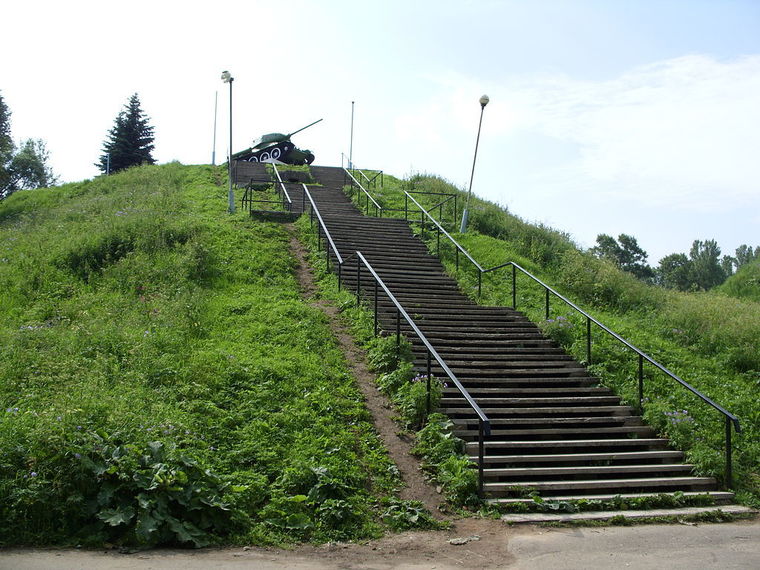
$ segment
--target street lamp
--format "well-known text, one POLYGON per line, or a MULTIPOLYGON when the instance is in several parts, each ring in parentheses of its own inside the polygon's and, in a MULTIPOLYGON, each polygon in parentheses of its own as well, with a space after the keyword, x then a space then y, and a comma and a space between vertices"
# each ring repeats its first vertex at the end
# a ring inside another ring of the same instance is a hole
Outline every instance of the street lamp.
POLYGON ((483 113, 485 106, 489 103, 489 98, 487 95, 483 95, 479 100, 481 108, 480 118, 473 162, 471 176, 468 193, 460 227, 460 233, 464 233, 466 232, 469 213, 468 208, 470 199, 472 192, 472 185, 479 141, 482 123, 483 113))
POLYGON ((354 123, 354 100, 351 103, 351 128, 350 139, 349 160, 349 164, 348 166, 350 170, 353 170, 353 163, 352 159, 353 153, 353 145, 354 123))
POLYGON ((221 78, 224 83, 228 83, 230 87, 230 97, 229 95, 230 109, 229 113, 230 119, 230 126, 229 131, 230 135, 228 157, 228 176, 229 180, 228 203, 228 211, 231 215, 235 213, 235 203, 233 186, 232 167, 232 85, 234 79, 229 72, 225 70, 222 73, 221 78))

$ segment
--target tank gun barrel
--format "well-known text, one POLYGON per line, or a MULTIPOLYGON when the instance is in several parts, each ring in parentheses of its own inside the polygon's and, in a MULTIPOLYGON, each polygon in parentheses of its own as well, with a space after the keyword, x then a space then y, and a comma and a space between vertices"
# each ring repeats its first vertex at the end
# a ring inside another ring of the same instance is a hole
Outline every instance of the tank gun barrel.
POLYGON ((322 118, 318 120, 311 123, 306 126, 299 129, 287 135, 287 139, 298 133, 314 125, 323 120, 322 118))

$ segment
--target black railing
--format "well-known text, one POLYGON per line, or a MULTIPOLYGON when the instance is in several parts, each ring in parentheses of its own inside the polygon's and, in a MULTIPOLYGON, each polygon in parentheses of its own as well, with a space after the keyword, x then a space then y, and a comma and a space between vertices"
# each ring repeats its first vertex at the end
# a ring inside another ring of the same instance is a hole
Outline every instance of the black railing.
MULTIPOLYGON (((383 217, 384 208, 378 204, 378 203, 353 175, 349 170, 344 168, 344 173, 352 182, 351 186, 356 185, 362 192, 365 197, 365 214, 369 216, 370 210, 370 202, 374 205, 376 217, 383 217)), ((358 194, 358 199, 359 207, 362 208, 362 202, 361 198, 362 194, 358 194)))
POLYGON ((284 211, 288 212, 292 212, 292 201, 286 189, 274 164, 272 164, 278 182, 272 184, 278 199, 272 200, 265 198, 257 198, 254 193, 257 192, 252 185, 247 186, 241 199, 241 208, 245 209, 247 205, 250 212, 254 212, 254 204, 275 204, 281 206, 284 211))
POLYGON ((365 181, 368 187, 371 186, 377 189, 377 181, 379 177, 381 189, 384 187, 384 174, 382 170, 373 172, 375 173, 371 178, 367 176, 363 170, 359 169, 355 169, 365 181))
POLYGON ((455 250, 457 272, 459 268, 459 256, 461 252, 477 271, 478 287, 478 297, 482 292, 482 275, 508 267, 512 267, 512 308, 517 310, 517 270, 522 273, 545 289, 545 318, 549 319, 550 297, 553 295, 586 318, 586 353, 587 365, 592 364, 592 323, 638 355, 638 384, 639 408, 644 409, 644 362, 647 362, 685 388, 711 407, 723 414, 725 422, 725 462, 724 485, 729 488, 733 488, 732 449, 732 426, 736 433, 741 433, 740 421, 736 416, 706 396, 661 364, 562 295, 526 270, 514 262, 508 262, 485 270, 442 226, 439 222, 410 195, 405 192, 408 197, 435 226, 437 234, 437 253, 440 258, 440 236, 444 235, 453 245, 455 250))
POLYGON ((277 179, 277 183, 275 187, 283 202, 283 206, 288 212, 292 211, 292 201, 282 180, 278 170, 276 164, 272 163, 273 170, 277 179))
POLYGON ((445 197, 444 199, 430 207, 428 211, 432 211, 438 208, 438 215, 441 221, 443 221, 443 206, 452 201, 453 201, 453 210, 452 223, 456 222, 458 210, 457 202, 458 198, 457 194, 451 193, 436 192, 419 190, 412 190, 405 192, 405 219, 408 219, 408 207, 409 195, 414 194, 429 195, 445 197))
MULTIPOLYGON (((308 199, 310 221, 312 229, 315 217, 318 221, 317 234, 318 249, 321 251, 322 247, 322 235, 323 233, 326 241, 325 252, 327 269, 330 270, 330 250, 336 258, 337 268, 339 289, 341 288, 343 259, 337 248, 331 235, 306 185, 302 183, 304 199, 308 199)), ((302 211, 306 213, 306 207, 302 211)))
POLYGON ((355 255, 357 259, 357 278, 356 287, 357 303, 360 303, 362 265, 368 270, 374 281, 374 335, 379 333, 378 291, 380 287, 396 308, 396 336, 397 346, 400 346, 401 328, 401 318, 403 318, 426 348, 427 386, 426 412, 431 413, 431 396, 432 360, 434 359, 474 411, 478 418, 478 494, 483 497, 483 491, 485 456, 485 437, 491 434, 490 420, 474 400, 399 302, 369 263, 361 252, 357 251, 348 258, 344 259, 338 250, 316 204, 307 187, 303 184, 304 197, 308 200, 310 220, 313 229, 315 218, 318 222, 317 240, 319 252, 322 250, 322 235, 326 241, 325 249, 327 269, 330 270, 330 252, 336 259, 339 291, 342 286, 343 265, 355 255))
POLYGON ((361 283, 362 265, 368 270, 374 282, 374 295, 373 295, 375 334, 378 334, 378 302, 379 292, 378 287, 382 289, 385 294, 395 307, 396 311, 396 328, 397 346, 400 342, 401 330, 401 319, 403 318, 426 349, 427 397, 426 407, 427 414, 431 412, 430 394, 432 371, 432 359, 436 361, 447 377, 454 385, 478 417, 478 494, 483 497, 483 473, 485 462, 485 451, 484 438, 491 434, 490 420, 478 405, 425 336, 390 290, 360 251, 356 251, 357 273, 356 294, 358 303, 361 293, 361 283))

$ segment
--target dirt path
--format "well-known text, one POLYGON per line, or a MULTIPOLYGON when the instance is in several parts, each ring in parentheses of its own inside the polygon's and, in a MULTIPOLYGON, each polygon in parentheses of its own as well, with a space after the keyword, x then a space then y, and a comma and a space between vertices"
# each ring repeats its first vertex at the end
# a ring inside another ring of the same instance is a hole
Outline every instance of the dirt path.
POLYGON ((302 243, 297 239, 295 227, 288 223, 287 228, 290 234, 290 252, 297 261, 296 274, 304 298, 314 306, 320 309, 328 318, 331 328, 364 397, 374 425, 390 456, 398 468, 405 486, 400 492, 400 497, 405 500, 418 500, 423 502, 433 515, 440 519, 446 517, 438 510, 443 498, 423 476, 419 461, 411 453, 412 441, 391 418, 392 412, 389 401, 377 388, 375 381, 376 376, 368 369, 364 351, 355 344, 351 335, 339 317, 338 309, 327 301, 316 297, 317 289, 312 269, 307 258, 308 252, 302 243))

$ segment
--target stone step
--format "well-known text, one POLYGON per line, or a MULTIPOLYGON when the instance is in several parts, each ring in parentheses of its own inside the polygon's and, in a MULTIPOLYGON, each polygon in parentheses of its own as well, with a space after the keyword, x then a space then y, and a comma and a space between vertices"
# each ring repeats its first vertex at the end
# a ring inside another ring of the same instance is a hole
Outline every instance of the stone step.
MULTIPOLYGON (((598 462, 635 463, 643 461, 661 460, 666 461, 681 460, 684 456, 683 452, 677 451, 661 450, 657 451, 629 451, 598 453, 560 453, 537 455, 485 455, 484 460, 486 465, 542 464, 549 463, 561 465, 571 463, 582 464, 598 462)), ((471 458, 475 463, 478 459, 478 455, 470 455, 471 458)))
MULTIPOLYGON (((566 407, 572 411, 579 409, 590 409, 594 406, 604 407, 617 404, 620 400, 618 396, 610 395, 608 396, 577 396, 555 397, 492 397, 474 396, 475 401, 481 406, 493 407, 497 406, 513 408, 526 408, 534 406, 547 407, 554 405, 566 407)), ((462 397, 448 397, 444 396, 441 400, 440 406, 443 408, 467 405, 466 400, 462 397)), ((473 396, 472 391, 469 396, 473 396)))
POLYGON ((497 478, 504 480, 515 480, 521 478, 530 477, 534 480, 544 481, 543 477, 552 476, 560 476, 564 478, 575 478, 579 476, 594 475, 600 477, 611 475, 656 474, 675 473, 691 473, 694 465, 684 464, 639 464, 635 465, 576 466, 533 467, 499 468, 484 468, 484 474, 488 479, 497 478))
MULTIPOLYGON (((606 436, 617 439, 623 434, 632 438, 636 436, 650 438, 655 435, 653 430, 647 426, 583 427, 549 428, 523 428, 506 429, 492 428, 490 436, 486 436, 485 441, 501 439, 509 437, 529 437, 539 440, 544 438, 553 440, 562 437, 569 439, 576 439, 580 436, 586 435, 599 437, 606 436)), ((477 440, 478 436, 477 424, 473 424, 469 430, 458 429, 454 432, 457 437, 466 441, 477 440)))
MULTIPOLYGON (((492 420, 492 425, 502 425, 496 419, 502 419, 517 416, 530 416, 530 419, 544 421, 548 418, 554 416, 563 416, 570 423, 575 423, 580 420, 603 419, 610 421, 617 420, 617 416, 629 416, 634 410, 629 406, 608 406, 604 405, 594 406, 557 406, 535 407, 499 407, 489 406, 490 402, 478 402, 477 402, 484 413, 492 420), (584 417, 575 417, 582 413, 584 417), (586 414, 596 414, 591 417, 586 414)), ((441 411, 453 419, 465 416, 475 415, 475 413, 466 401, 462 399, 462 405, 455 407, 442 407, 441 411)))
POLYGON ((675 521, 681 521, 686 518, 713 513, 743 517, 752 517, 756 515, 757 511, 748 507, 732 504, 722 504, 724 505, 701 507, 659 508, 640 510, 590 511, 575 513, 534 513, 506 514, 501 516, 502 521, 509 524, 527 523, 531 524, 546 523, 569 523, 581 521, 609 521, 613 519, 617 521, 621 519, 636 520, 649 518, 668 519, 675 521))
POLYGON ((716 485, 716 480, 711 477, 653 477, 649 478, 605 479, 570 480, 564 481, 544 481, 490 482, 484 483, 484 492, 488 493, 499 492, 518 492, 522 489, 540 492, 545 491, 556 491, 565 492, 573 490, 636 489, 649 489, 653 488, 670 489, 679 487, 694 491, 716 485))
MULTIPOLYGON (((357 284, 357 250, 362 252, 466 389, 490 417, 492 433, 484 439, 486 492, 497 504, 526 500, 523 494, 533 491, 556 497, 648 496, 656 493, 714 491, 715 479, 686 476, 692 466, 683 462, 683 453, 670 449, 668 440, 657 436, 629 406, 620 404, 621 400, 550 339, 522 313, 508 308, 481 307, 465 295, 437 258, 428 253, 428 247, 415 233, 419 228, 401 219, 365 217, 342 191, 347 179, 342 169, 311 166, 312 175, 323 186, 314 188, 313 196, 339 250, 347 260, 341 269, 342 286, 353 293, 357 284)), ((440 404, 454 422, 454 434, 464 439, 468 455, 476 461, 479 447, 477 417, 458 391, 449 385, 440 404)), ((396 331, 397 309, 378 287, 378 319, 382 328, 392 334, 396 331)), ((401 331, 410 339, 417 372, 427 370, 427 350, 411 333, 411 326, 401 321, 401 331)), ((374 306, 374 281, 366 270, 361 271, 362 296, 367 306, 374 306)), ((445 380, 442 368, 433 360, 430 372, 445 380)), ((715 495, 725 501, 730 495, 715 495)))
MULTIPOLYGON (((587 501, 601 501, 632 500, 646 498, 657 498, 662 496, 662 493, 645 492, 641 493, 614 493, 587 495, 566 495, 554 496, 549 500, 557 502, 570 502, 582 500, 587 501)), ((729 503, 734 500, 734 493, 726 491, 687 491, 682 493, 682 497, 691 498, 707 496, 714 501, 716 505, 724 505, 729 503)), ((519 498, 505 497, 503 498, 490 498, 485 500, 490 504, 510 506, 511 505, 535 505, 536 503, 532 498, 519 498)))
MULTIPOLYGON (((493 455, 493 450, 498 449, 502 450, 509 449, 527 456, 547 449, 558 450, 583 450, 604 448, 609 449, 613 448, 618 449, 644 448, 650 449, 667 449, 669 441, 663 438, 615 438, 605 439, 587 438, 589 439, 535 440, 493 440, 485 441, 486 455, 493 455)), ((466 442, 467 452, 471 455, 477 454, 478 442, 466 442)))

